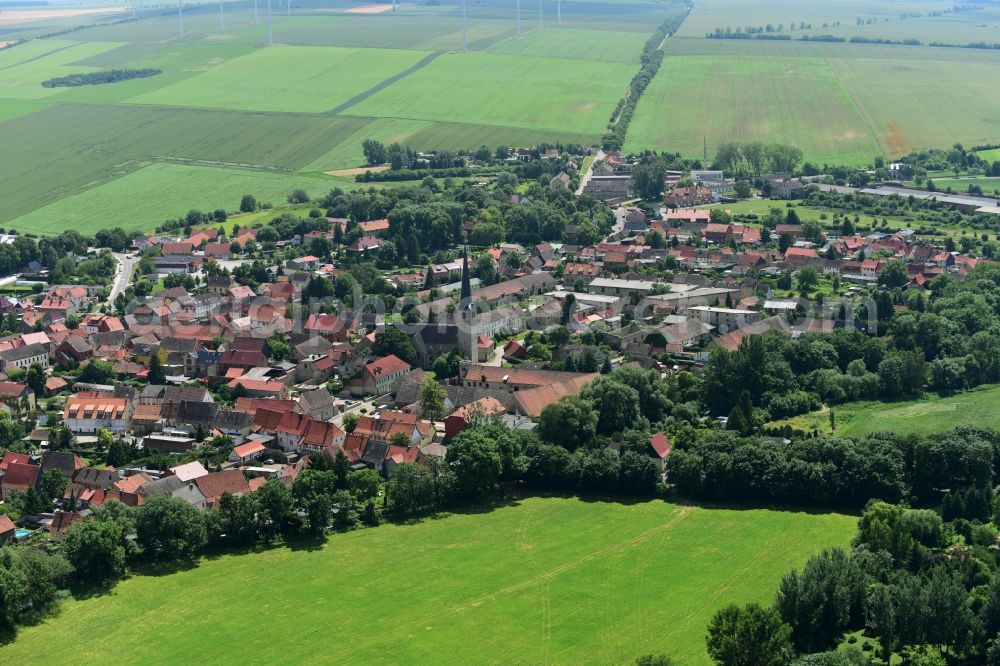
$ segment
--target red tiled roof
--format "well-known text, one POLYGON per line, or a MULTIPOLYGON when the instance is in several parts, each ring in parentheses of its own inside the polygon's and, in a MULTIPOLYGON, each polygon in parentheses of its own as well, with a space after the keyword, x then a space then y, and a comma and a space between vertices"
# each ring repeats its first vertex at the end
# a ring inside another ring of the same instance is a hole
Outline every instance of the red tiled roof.
POLYGON ((12 490, 24 491, 35 484, 39 475, 40 469, 38 466, 32 465, 26 463, 10 462, 7 467, 4 475, 0 481, 5 491, 12 490))
POLYGON ((279 413, 284 412, 292 411, 295 406, 295 400, 288 400, 265 398, 242 397, 237 399, 233 410, 251 414, 256 414, 259 409, 271 410, 279 413))
POLYGON ((577 395, 586 385, 598 377, 599 373, 589 373, 585 374, 578 374, 575 378, 560 382, 544 385, 514 393, 514 399, 521 412, 534 418, 540 416, 545 407, 565 397, 577 395))
POLYGON ((391 354, 387 356, 376 360, 369 363, 364 366, 365 371, 373 376, 390 375, 405 370, 410 369, 411 365, 394 355, 391 354))
POLYGON ((249 493, 249 487, 241 471, 236 469, 230 469, 198 477, 194 482, 209 504, 215 504, 225 491, 237 495, 249 493))
POLYGON ((651 437, 649 441, 651 446, 659 458, 664 459, 670 454, 672 447, 669 441, 664 433, 658 432, 651 437))
POLYGON ((255 454, 265 450, 264 445, 258 441, 251 441, 234 447, 233 453, 240 458, 244 458, 255 454))
POLYGON ((0 459, 0 471, 6 470, 10 463, 29 464, 30 459, 28 455, 12 451, 7 451, 4 455, 2 459, 0 459))
POLYGON ((346 436, 344 444, 342 448, 349 461, 353 463, 360 460, 367 445, 368 441, 368 437, 361 434, 351 433, 346 436))

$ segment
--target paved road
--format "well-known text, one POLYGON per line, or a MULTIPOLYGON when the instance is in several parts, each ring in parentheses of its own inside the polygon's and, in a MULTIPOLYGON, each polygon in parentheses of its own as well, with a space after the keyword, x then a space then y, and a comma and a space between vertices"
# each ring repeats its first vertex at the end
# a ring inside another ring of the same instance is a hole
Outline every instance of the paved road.
POLYGON ((605 154, 603 150, 599 150, 585 173, 581 178, 579 185, 576 192, 577 196, 581 195, 586 185, 589 181, 593 171, 594 165, 604 160, 605 154))
POLYGON ((112 287, 109 297, 109 301, 113 303, 119 294, 125 290, 131 281, 134 266, 138 260, 130 255, 114 253, 114 256, 118 262, 118 266, 112 287))

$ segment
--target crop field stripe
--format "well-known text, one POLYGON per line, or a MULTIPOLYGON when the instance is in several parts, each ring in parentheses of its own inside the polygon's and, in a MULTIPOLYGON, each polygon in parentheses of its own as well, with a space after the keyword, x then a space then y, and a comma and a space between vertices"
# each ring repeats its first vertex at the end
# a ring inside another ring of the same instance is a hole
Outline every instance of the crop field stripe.
POLYGON ((442 51, 436 51, 429 54, 410 67, 380 82, 369 89, 361 93, 332 109, 327 113, 330 115, 335 115, 344 111, 359 103, 374 94, 424 67, 443 53, 442 51))
POLYGON ((78 43, 74 42, 47 52, 31 57, 25 60, 19 61, 6 66, 0 67, 0 71, 6 70, 21 66, 47 57, 64 50, 72 48, 78 45, 78 43))
POLYGON ((869 134, 873 141, 884 149, 886 148, 871 121, 869 114, 864 111, 860 102, 851 92, 842 79, 837 74, 828 57, 824 61, 830 72, 837 81, 844 96, 851 101, 851 105, 857 114, 859 118, 867 128, 869 134))

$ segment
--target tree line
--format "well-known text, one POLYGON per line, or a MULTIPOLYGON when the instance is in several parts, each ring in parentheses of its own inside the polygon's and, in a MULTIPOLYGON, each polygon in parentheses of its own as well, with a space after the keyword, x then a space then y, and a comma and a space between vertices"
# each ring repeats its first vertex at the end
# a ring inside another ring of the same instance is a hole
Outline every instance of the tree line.
MULTIPOLYGON (((380 523, 375 503, 381 484, 378 473, 372 470, 352 471, 343 451, 334 457, 315 454, 289 487, 277 479, 268 480, 254 493, 240 496, 224 493, 215 507, 203 512, 181 499, 168 495, 153 496, 136 509, 113 499, 94 509, 92 516, 71 526, 61 544, 44 548, 29 544, 0 549, 0 629, 9 630, 43 616, 65 595, 64 590, 87 592, 95 588, 109 587, 126 574, 126 566, 146 566, 190 559, 209 551, 222 551, 270 544, 283 540, 319 537, 329 529, 346 530, 380 523)), ((62 489, 43 490, 58 477, 65 489, 65 481, 57 470, 51 470, 44 475, 41 494, 61 497, 62 489)))
MULTIPOLYGON (((861 306, 855 313, 860 321, 872 320, 884 337, 877 337, 850 327, 792 338, 776 332, 744 338, 736 350, 715 349, 711 353, 703 375, 702 399, 713 414, 733 416, 744 391, 748 393, 749 406, 734 416, 745 432, 754 431, 772 419, 810 411, 817 401, 834 404, 862 399, 892 399, 918 395, 928 388, 945 394, 1000 380, 1000 288, 1000 267, 980 264, 962 282, 946 276, 936 279, 926 296, 914 292, 911 309, 896 313, 894 306, 905 294, 898 286, 892 291, 877 291, 873 303, 861 306)), ((846 313, 837 313, 838 320, 844 321, 846 313)))
POLYGON ((708 653, 720 666, 814 666, 857 666, 895 663, 895 659, 916 666, 945 666, 949 664, 1000 664, 1000 566, 995 548, 998 534, 994 521, 945 520, 935 511, 876 501, 869 504, 860 519, 850 551, 834 547, 811 557, 801 570, 793 570, 783 577, 771 607, 756 604, 727 606, 716 613, 707 630, 708 653), (861 646, 853 632, 862 632, 861 646))
POLYGON ((661 46, 664 40, 673 34, 689 15, 693 5, 687 5, 684 12, 671 17, 662 23, 644 45, 641 57, 641 66, 639 71, 630 82, 628 91, 619 101, 609 120, 609 124, 602 141, 603 150, 620 150, 624 143, 634 111, 644 91, 655 76, 662 62, 664 56, 661 46))
POLYGON ((860 439, 836 438, 800 438, 786 444, 779 439, 744 436, 728 430, 689 430, 678 433, 666 469, 667 479, 682 496, 707 500, 742 501, 748 500, 858 509, 873 498, 893 502, 906 501, 934 507, 950 519, 989 520, 995 484, 1000 481, 993 470, 1000 469, 1000 437, 995 430, 963 426, 948 432, 922 436, 877 432, 860 439))
POLYGON ((70 74, 66 76, 49 79, 42 82, 42 86, 47 88, 58 87, 74 87, 105 84, 140 78, 147 78, 161 74, 162 70, 151 68, 141 69, 117 69, 106 71, 70 74))

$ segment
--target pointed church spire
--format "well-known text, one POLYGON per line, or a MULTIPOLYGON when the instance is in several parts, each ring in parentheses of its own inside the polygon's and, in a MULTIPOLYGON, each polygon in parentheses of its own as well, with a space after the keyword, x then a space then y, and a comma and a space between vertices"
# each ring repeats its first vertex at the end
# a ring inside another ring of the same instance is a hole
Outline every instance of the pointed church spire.
POLYGON ((472 294, 470 277, 468 263, 468 244, 467 239, 463 248, 463 253, 462 276, 460 302, 462 306, 466 306, 472 302, 472 294))

